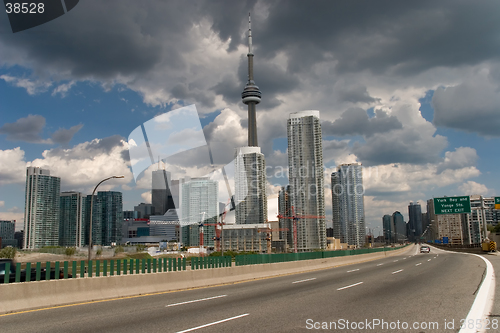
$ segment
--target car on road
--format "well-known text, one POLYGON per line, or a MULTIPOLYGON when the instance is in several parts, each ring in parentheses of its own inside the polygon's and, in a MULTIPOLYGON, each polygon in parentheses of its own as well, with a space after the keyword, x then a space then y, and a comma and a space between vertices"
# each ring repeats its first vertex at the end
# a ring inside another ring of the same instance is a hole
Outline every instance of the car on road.
POLYGON ((430 247, 428 246, 421 246, 420 249, 420 253, 430 253, 430 247))

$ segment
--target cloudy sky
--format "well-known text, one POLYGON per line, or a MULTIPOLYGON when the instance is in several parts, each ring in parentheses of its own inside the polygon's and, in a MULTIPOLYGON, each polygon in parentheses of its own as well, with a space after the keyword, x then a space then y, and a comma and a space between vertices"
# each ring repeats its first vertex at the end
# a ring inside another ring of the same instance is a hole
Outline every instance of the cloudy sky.
MULTIPOLYGON (((500 7, 499 1, 420 1, 416 2, 374 1, 180 1, 86 0, 80 2, 72 11, 46 24, 13 34, 6 13, 0 14, 0 219, 23 220, 25 168, 30 165, 44 167, 62 179, 62 190, 77 190, 89 193, 99 180, 109 175, 124 174, 126 179, 107 183, 99 189, 123 191, 125 210, 150 199, 152 166, 135 181, 130 164, 128 136, 140 125, 165 112, 194 104, 200 116, 205 137, 211 145, 216 164, 224 165, 232 159, 235 147, 246 145, 246 106, 241 103, 241 92, 247 79, 246 52, 247 15, 251 11, 255 60, 255 80, 264 95, 257 109, 258 136, 267 164, 275 170, 287 167, 286 119, 291 112, 314 109, 321 112, 325 168, 325 185, 330 186, 330 174, 337 164, 359 161, 364 165, 366 224, 373 228, 381 225, 381 216, 399 210, 406 216, 408 201, 424 201, 432 196, 481 194, 491 196, 500 194, 499 162, 500 110, 500 7)), ((205 153, 190 153, 178 159, 174 175, 199 175, 207 170, 201 160, 205 153)), ((287 183, 287 179, 279 175, 269 179, 268 191, 271 199, 276 197, 276 188, 287 183)), ((326 190, 327 220, 331 220, 331 193, 326 190)), ((276 214, 276 204, 270 204, 270 218, 276 214)))

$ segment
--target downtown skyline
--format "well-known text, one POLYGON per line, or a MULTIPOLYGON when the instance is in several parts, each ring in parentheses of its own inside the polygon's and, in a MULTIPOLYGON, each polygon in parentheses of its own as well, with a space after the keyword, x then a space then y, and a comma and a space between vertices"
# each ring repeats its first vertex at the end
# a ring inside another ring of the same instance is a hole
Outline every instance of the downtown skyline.
MULTIPOLYGON (((14 34, 9 32, 5 17, 0 17, 0 160, 0 219, 15 219, 22 225, 26 165, 45 167, 61 180, 61 190, 88 192, 103 175, 124 174, 126 179, 103 185, 102 190, 118 190, 124 193, 124 209, 130 209, 140 202, 150 202, 152 167, 135 184, 130 170, 126 138, 134 128, 157 115, 192 103, 196 104, 206 138, 213 147, 215 164, 224 164, 234 158, 234 148, 247 145, 247 110, 239 98, 247 80, 246 17, 251 10, 255 54, 255 78, 264 94, 257 115, 259 142, 270 169, 287 168, 286 121, 290 113, 312 109, 321 111, 325 168, 325 186, 330 185, 330 174, 338 164, 360 162, 373 172, 364 172, 366 224, 374 228, 386 212, 400 210, 408 221, 406 205, 411 201, 423 202, 433 196, 482 194, 489 197, 500 193, 500 180, 495 174, 498 158, 493 154, 498 143, 498 97, 495 90, 499 85, 498 43, 489 32, 496 29, 475 21, 475 17, 490 17, 498 4, 457 4, 444 13, 444 4, 399 4, 390 8, 391 21, 384 18, 389 6, 382 3, 369 10, 349 4, 341 8, 334 2, 328 10, 322 6, 280 3, 242 3, 220 6, 149 2, 140 9, 150 17, 134 20, 134 5, 115 2, 104 4, 88 1, 61 18, 25 32, 14 34), (118 8, 119 14, 106 17, 100 14, 93 17, 94 24, 85 32, 80 28, 94 12, 104 12, 108 5, 118 8), (358 27, 340 17, 346 13, 357 14, 358 27), (466 29, 477 36, 472 47, 466 43, 466 29), (75 43, 70 45, 63 30, 75 31, 75 43), (149 42, 134 36, 151 35, 149 42), (121 29, 125 40, 115 38, 121 29), (99 49, 103 41, 111 46, 99 49), (318 26, 306 27, 313 20, 318 26), (369 23, 371 31, 362 29, 369 23)), ((288 185, 287 177, 269 177, 268 196, 276 202, 268 211, 269 220, 276 219, 278 185, 288 185)), ((178 179, 197 169, 196 156, 186 156, 173 171, 172 179, 178 179)), ((325 188, 326 224, 331 224, 331 192, 325 188)))

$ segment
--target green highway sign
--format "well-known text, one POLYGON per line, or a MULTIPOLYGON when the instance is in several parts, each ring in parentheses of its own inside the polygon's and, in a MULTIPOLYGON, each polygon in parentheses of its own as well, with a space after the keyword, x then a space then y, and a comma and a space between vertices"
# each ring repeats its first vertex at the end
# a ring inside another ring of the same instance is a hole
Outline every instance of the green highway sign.
POLYGON ((435 214, 454 214, 469 213, 471 212, 470 197, 468 196, 460 196, 456 197, 452 197, 434 198, 434 210, 435 214))
POLYGON ((500 197, 496 197, 494 198, 495 202, 495 209, 500 209, 500 197))

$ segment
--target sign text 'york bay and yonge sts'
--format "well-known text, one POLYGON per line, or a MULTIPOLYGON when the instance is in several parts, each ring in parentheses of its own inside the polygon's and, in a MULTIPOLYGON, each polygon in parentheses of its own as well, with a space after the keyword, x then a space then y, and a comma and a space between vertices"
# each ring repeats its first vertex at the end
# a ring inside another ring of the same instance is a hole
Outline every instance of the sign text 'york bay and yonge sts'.
POLYGON ((435 214, 454 214, 469 213, 471 212, 470 197, 468 196, 460 196, 456 197, 452 197, 434 198, 434 208, 435 214))

